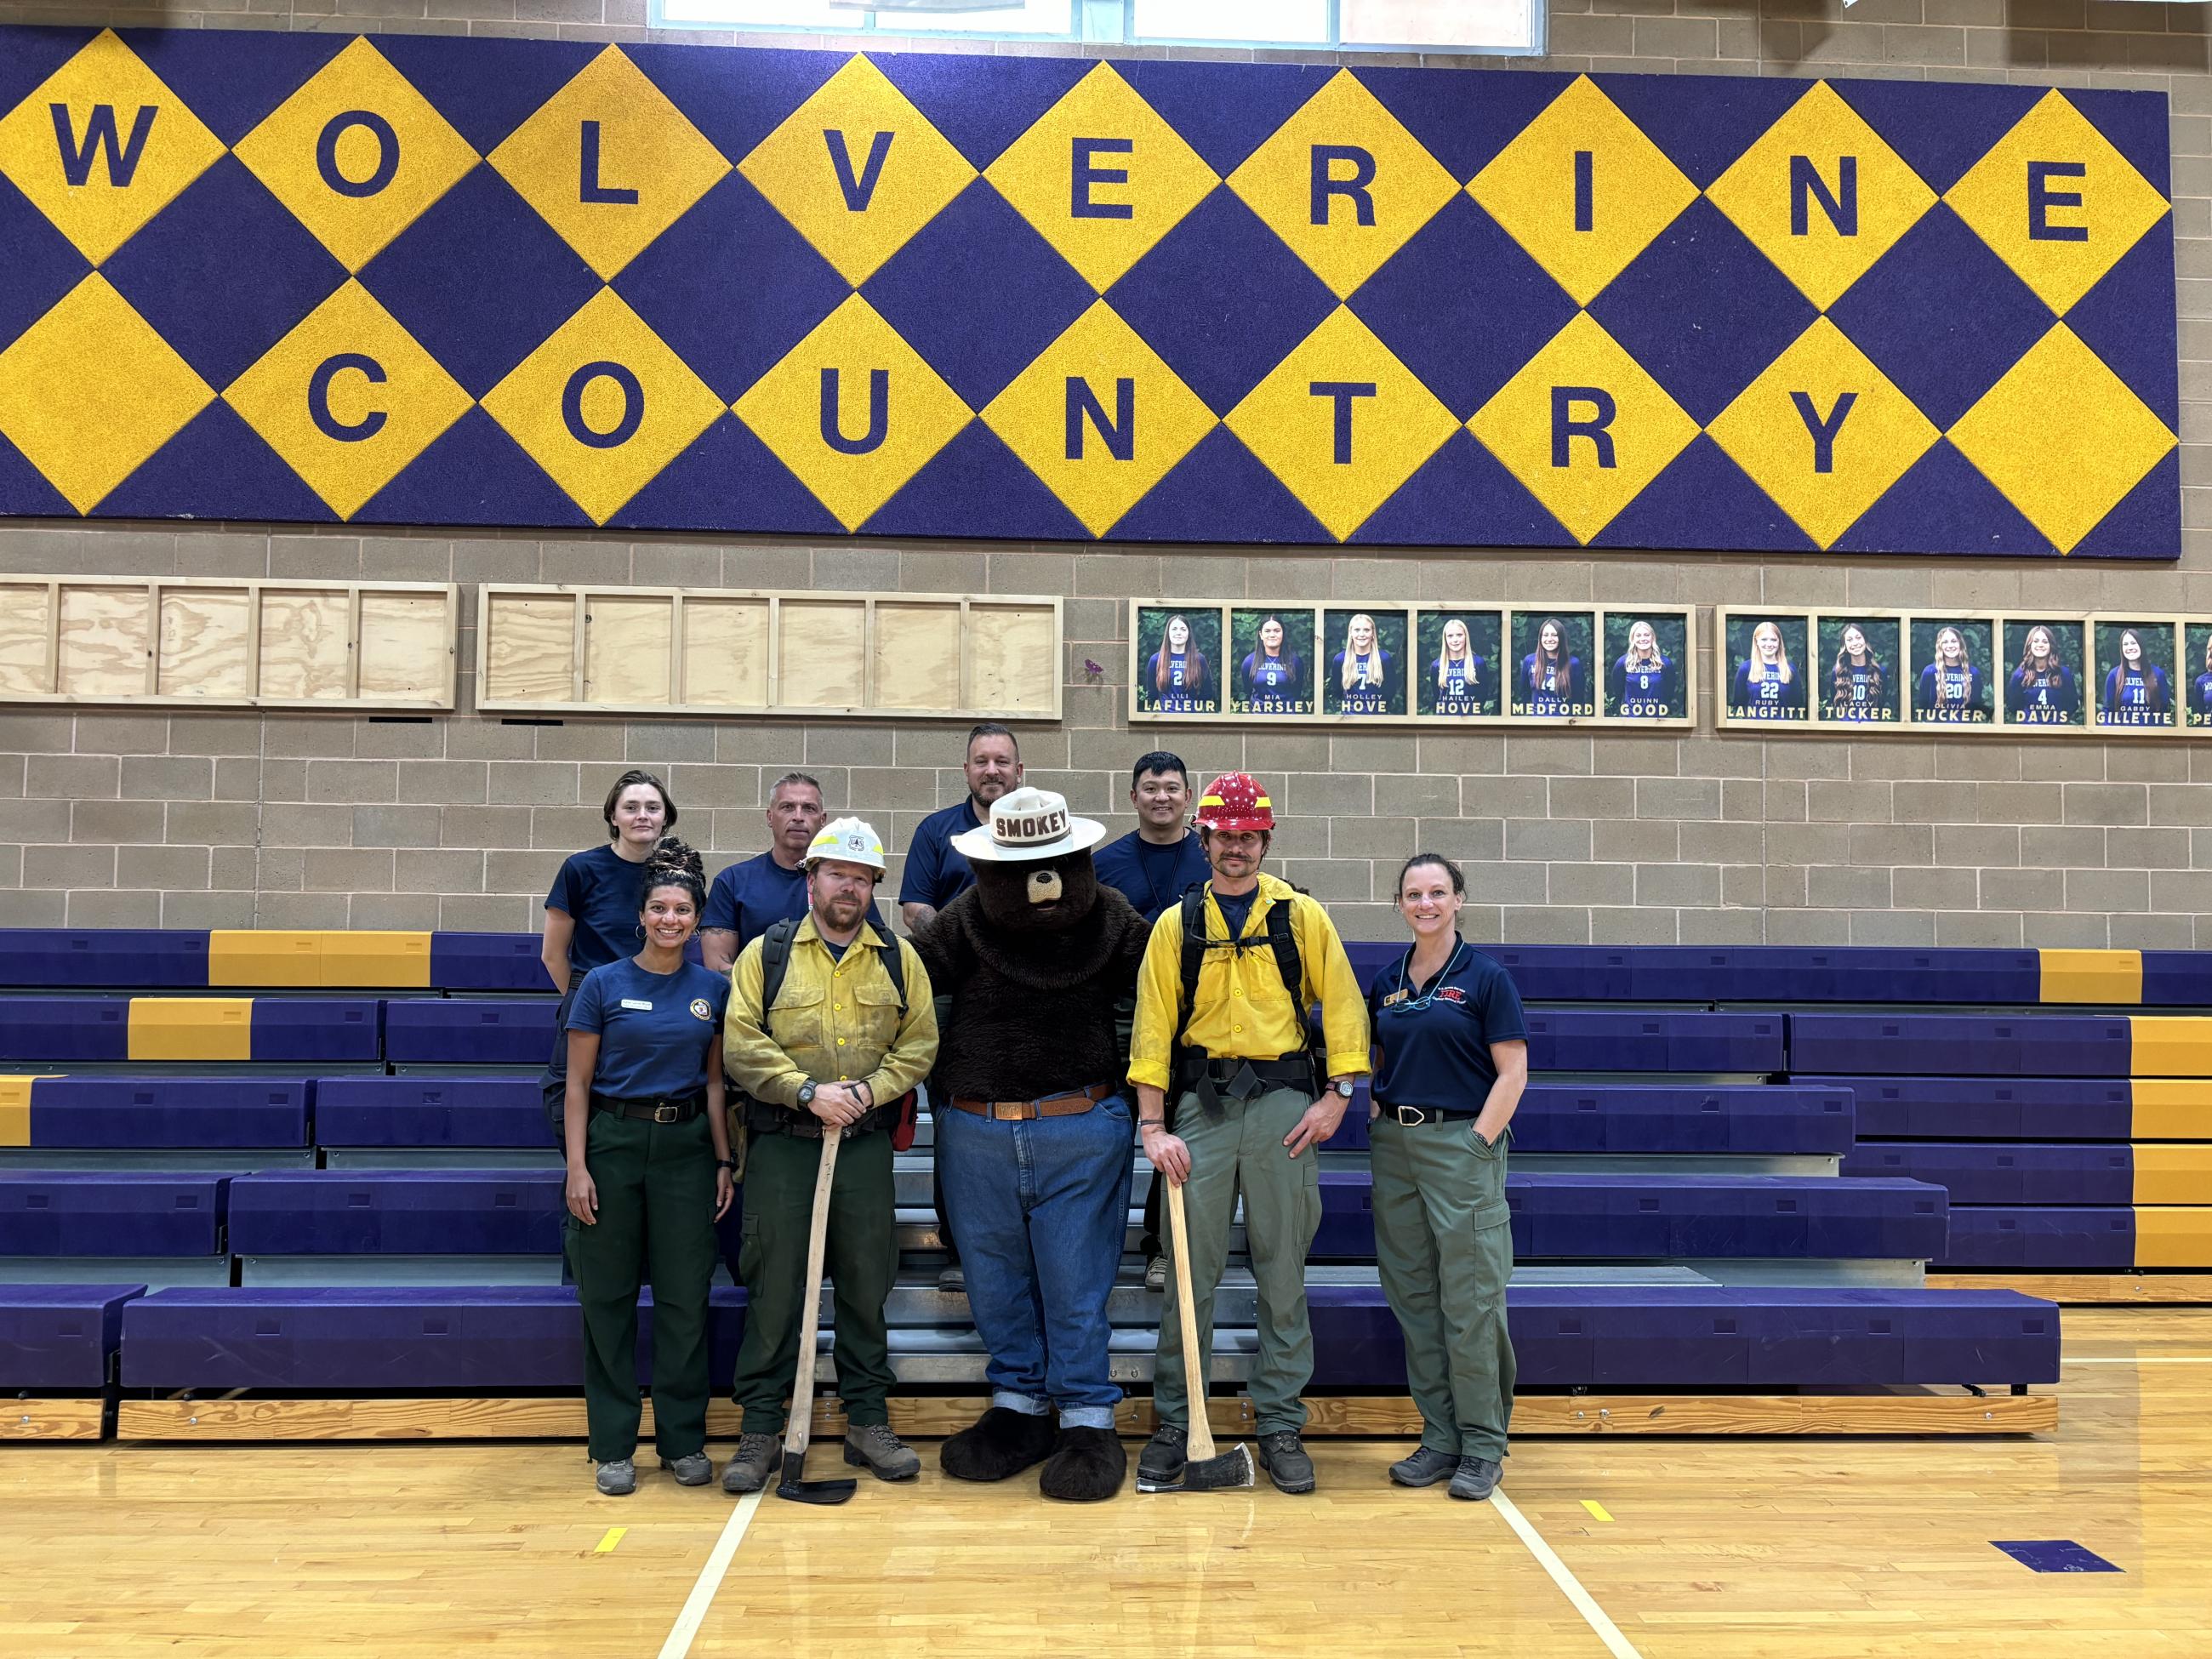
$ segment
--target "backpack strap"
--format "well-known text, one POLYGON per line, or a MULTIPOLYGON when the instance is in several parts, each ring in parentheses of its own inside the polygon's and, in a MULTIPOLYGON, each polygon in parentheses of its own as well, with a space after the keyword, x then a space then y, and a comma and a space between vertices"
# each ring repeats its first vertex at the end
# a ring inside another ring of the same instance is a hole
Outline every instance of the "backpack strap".
POLYGON ((1200 882, 1189 885, 1179 903, 1182 931, 1181 959, 1181 1010, 1172 1050, 1178 1054, 1185 1046, 1185 1038, 1194 1013, 1200 975, 1207 943, 1205 909, 1205 883, 1200 882))
POLYGON ((1267 919, 1267 936, 1282 981, 1302 1021, 1304 1016, 1302 958, 1292 927, 1292 900, 1287 899, 1270 906, 1267 919))
POLYGON ((772 924, 763 936, 763 974, 762 997, 758 1017, 762 1031, 768 1031, 768 1018, 787 975, 797 922, 787 918, 772 924))
POLYGON ((900 1019, 902 1025, 908 1010, 903 966, 903 954, 899 939, 894 935, 878 946, 878 957, 898 1000, 900 1019))

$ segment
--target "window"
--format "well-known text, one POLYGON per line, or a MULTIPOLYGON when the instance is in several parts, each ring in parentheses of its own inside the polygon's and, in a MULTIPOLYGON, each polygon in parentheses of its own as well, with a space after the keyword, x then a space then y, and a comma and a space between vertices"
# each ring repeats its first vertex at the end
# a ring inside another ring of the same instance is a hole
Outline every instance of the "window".
POLYGON ((1001 0, 971 9, 941 9, 958 0, 887 0, 871 7, 850 0, 652 0, 651 20, 655 25, 856 35, 951 36, 1116 45, 1158 44, 1395 52, 1486 52, 1533 54, 1541 50, 1545 0, 1001 0))

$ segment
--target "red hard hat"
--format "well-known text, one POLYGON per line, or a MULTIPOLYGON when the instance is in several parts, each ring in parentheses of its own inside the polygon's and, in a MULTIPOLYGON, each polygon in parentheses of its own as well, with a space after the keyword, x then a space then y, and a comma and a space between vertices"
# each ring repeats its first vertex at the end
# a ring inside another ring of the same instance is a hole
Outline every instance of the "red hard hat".
POLYGON ((1271 799, 1253 777, 1240 771, 1221 775, 1206 786, 1200 799, 1195 822, 1202 828, 1231 832, 1271 831, 1275 826, 1271 799))

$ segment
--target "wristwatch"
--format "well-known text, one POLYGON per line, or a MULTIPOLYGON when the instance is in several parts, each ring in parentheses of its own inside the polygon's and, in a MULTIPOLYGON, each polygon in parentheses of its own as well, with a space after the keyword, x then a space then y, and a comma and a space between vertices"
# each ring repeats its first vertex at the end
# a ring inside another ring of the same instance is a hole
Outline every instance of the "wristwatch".
POLYGON ((797 1096, 797 1104, 801 1110, 810 1109, 817 1089, 817 1084, 811 1079, 801 1085, 797 1096))
POLYGON ((1352 1097, 1355 1088, 1354 1079, 1346 1078, 1334 1080, 1330 1085, 1333 1091, 1344 1099, 1348 1100, 1352 1097))
POLYGON ((730 1171, 734 1174, 737 1165, 734 1159, 723 1158, 716 1160, 716 1167, 720 1170, 730 1171))

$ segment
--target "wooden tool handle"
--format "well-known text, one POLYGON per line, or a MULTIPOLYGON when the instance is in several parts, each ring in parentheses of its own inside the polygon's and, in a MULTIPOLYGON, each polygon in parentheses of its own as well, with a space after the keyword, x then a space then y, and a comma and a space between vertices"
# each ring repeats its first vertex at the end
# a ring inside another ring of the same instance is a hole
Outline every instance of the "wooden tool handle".
POLYGON ((1182 1185, 1170 1180, 1166 1187, 1184 1366, 1188 1434, 1187 1456, 1194 1461, 1210 1460, 1217 1455, 1208 1412, 1208 1369, 1199 1342, 1188 1261, 1188 1234, 1182 1185))
POLYGON ((826 1124, 813 1201, 801 1328, 792 1403, 784 1445, 785 1452, 804 1455, 810 1443, 816 1378, 820 1296, 823 1273, 829 1211, 842 1130, 839 1126, 826 1124))

